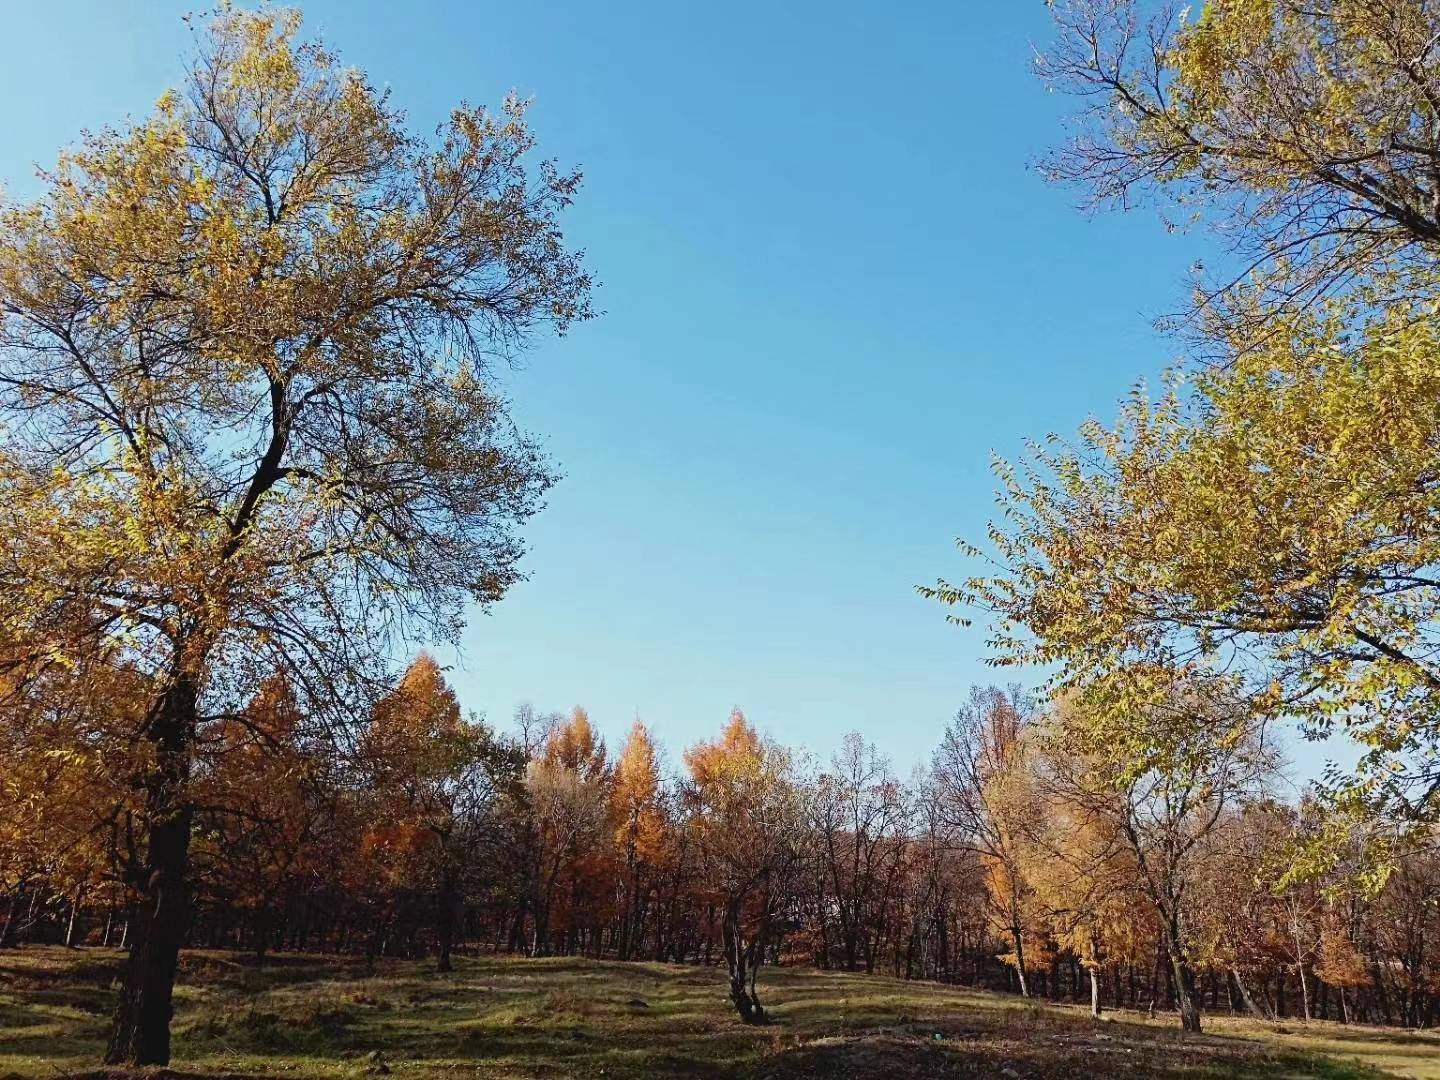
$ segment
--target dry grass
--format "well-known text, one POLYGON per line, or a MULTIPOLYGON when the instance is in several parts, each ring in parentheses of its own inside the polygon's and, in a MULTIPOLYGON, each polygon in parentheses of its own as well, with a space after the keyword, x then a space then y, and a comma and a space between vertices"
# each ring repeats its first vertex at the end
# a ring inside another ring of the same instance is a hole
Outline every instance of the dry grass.
MULTIPOLYGON (((187 953, 177 1002, 175 1075, 240 1080, 257 1076, 355 1080, 380 1074, 411 1080, 585 1077, 796 1080, 800 1078, 1039 1077, 1152 1077, 1357 1080, 1382 1076, 1440 1079, 1440 1040, 1431 1034, 1313 1024, 1266 1025, 1214 1016, 1204 1038, 1183 1038, 1173 1024, 1124 1013, 1097 1024, 1078 1008, 1024 1004, 1016 999, 896 980, 798 970, 765 970, 761 991, 777 1022, 763 1029, 746 1029, 732 1016, 718 972, 699 968, 559 959, 462 958, 452 975, 437 975, 424 963, 385 960, 371 973, 357 960, 282 956, 258 965, 233 953, 187 953)), ((0 953, 0 1080, 96 1072, 121 957, 116 953, 38 948, 0 953)))

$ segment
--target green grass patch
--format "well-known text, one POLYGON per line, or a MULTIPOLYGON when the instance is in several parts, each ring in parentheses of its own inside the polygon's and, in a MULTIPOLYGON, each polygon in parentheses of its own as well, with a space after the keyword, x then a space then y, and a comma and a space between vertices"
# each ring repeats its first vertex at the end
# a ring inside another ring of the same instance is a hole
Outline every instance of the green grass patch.
MULTIPOLYGON (((1440 1040, 1431 1034, 1320 1023, 1268 1025, 1226 1017, 1208 1017, 1205 1036, 1182 1036, 1171 1018, 1118 1013, 1097 1024, 1081 1007, 1028 1003, 1009 997, 891 979, 793 969, 765 969, 760 990, 775 1023, 759 1029, 742 1026, 729 1007, 720 971, 693 967, 556 959, 459 958, 455 973, 437 974, 430 963, 384 960, 372 968, 355 959, 284 955, 258 963, 250 957, 201 951, 185 954, 177 996, 174 1063, 168 1080, 273 1078, 359 1080, 385 1075, 411 1080, 550 1080, 557 1077, 794 1080, 821 1078, 1019 1077, 1076 1080, 1087 1077, 1240 1078, 1244 1080, 1370 1080, 1385 1076, 1440 1080, 1440 1040)), ((74 1074, 110 1079, 98 1066, 123 958, 117 952, 30 948, 0 953, 0 1080, 39 1080, 74 1074)))

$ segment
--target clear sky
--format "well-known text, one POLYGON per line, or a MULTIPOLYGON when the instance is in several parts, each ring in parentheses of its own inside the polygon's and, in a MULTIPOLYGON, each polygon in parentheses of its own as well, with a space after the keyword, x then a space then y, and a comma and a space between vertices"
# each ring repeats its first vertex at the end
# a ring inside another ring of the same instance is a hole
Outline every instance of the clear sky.
MULTIPOLYGON (((1025 437, 1072 430, 1091 412, 1107 418, 1133 380, 1158 372, 1180 349, 1150 326, 1184 299, 1186 269, 1207 246, 1203 237, 1168 234, 1152 211, 1084 217, 1075 192, 1044 184, 1031 163, 1060 137, 1068 103, 1032 77, 1032 52, 1050 33, 1042 0, 990 3, 734 2, 323 2, 305 3, 307 25, 392 92, 415 124, 429 131, 458 99, 495 104, 511 88, 535 100, 531 116, 546 155, 583 167, 587 179, 568 226, 601 281, 601 318, 533 349, 508 381, 521 424, 543 435, 566 477, 528 530, 530 579, 468 630, 452 676, 466 704, 503 723, 521 700, 547 711, 582 703, 614 744, 638 711, 672 753, 715 731, 737 703, 766 731, 825 756, 853 729, 884 745, 903 773, 926 757, 972 681, 1014 677, 986 668, 983 631, 954 629, 912 586, 968 571, 952 539, 981 536, 992 507, 991 451, 1014 455, 1025 437)), ((0 175, 16 195, 35 189, 31 173, 80 132, 142 112, 181 74, 187 3, 0 0, 0 100, 6 101, 0 175)))

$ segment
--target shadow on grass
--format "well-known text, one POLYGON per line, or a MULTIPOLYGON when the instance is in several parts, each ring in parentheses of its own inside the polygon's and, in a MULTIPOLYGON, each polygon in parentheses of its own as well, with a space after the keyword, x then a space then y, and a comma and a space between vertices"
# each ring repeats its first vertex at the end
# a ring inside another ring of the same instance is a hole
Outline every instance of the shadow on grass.
POLYGON ((1121 1040, 1096 1045, 1058 1044, 1043 1039, 1011 1042, 880 1034, 823 1039, 769 1056, 746 1075, 751 1080, 816 1080, 875 1077, 885 1080, 916 1080, 948 1077, 1047 1080, 1150 1078, 1156 1080, 1197 1080, 1201 1078, 1236 1080, 1372 1080, 1383 1075, 1364 1068, 1285 1055, 1217 1054, 1214 1046, 1197 1044, 1167 1047, 1127 1045, 1121 1040))
MULTIPOLYGON (((262 960, 231 953, 186 952, 174 1026, 177 1069, 147 1075, 147 1080, 248 1080, 257 1075, 362 1079, 373 1072, 365 1057, 377 1052, 404 1080, 441 1080, 458 1072, 480 1079, 603 1076, 608 1080, 677 1077, 685 1080, 839 1078, 997 1077, 1078 1080, 1082 1077, 1235 1078, 1242 1080, 1358 1080, 1382 1075, 1309 1056, 1233 1032, 1195 1037, 1122 1017, 1098 1024, 1080 1009, 1059 1009, 932 984, 801 969, 766 969, 760 991, 776 1023, 759 1029, 742 1026, 725 1000, 722 974, 714 969, 564 958, 465 957, 454 974, 438 975, 432 963, 283 954, 262 960)), ((98 1061, 121 960, 120 954, 40 951, 0 960, 0 1052, 29 1070, 22 1077, 50 1077, 98 1061)), ((1386 1031, 1384 1042, 1434 1046, 1422 1036, 1386 1031)), ((1324 1036, 1336 1041, 1353 1030, 1355 1041, 1382 1042, 1359 1029, 1330 1028, 1324 1036)), ((83 1080, 120 1080, 121 1072, 94 1069, 70 1074, 83 1080)))

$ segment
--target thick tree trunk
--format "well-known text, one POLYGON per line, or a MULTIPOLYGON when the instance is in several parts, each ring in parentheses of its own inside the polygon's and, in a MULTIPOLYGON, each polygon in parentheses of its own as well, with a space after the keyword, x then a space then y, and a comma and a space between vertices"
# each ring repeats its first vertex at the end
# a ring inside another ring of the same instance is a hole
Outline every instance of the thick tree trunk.
POLYGON ((1101 995, 1098 966, 1091 964, 1088 969, 1090 989, 1091 1009, 1092 1016, 1098 1018, 1102 1015, 1101 995))
POLYGON ((1196 995, 1194 970, 1184 956, 1178 936, 1173 936, 1169 944, 1175 984, 1175 992, 1183 1030, 1187 1032, 1197 1033, 1201 1032, 1201 1015, 1196 995))
POLYGON ((197 717, 197 689, 192 679, 179 677, 156 704, 146 731, 155 751, 155 762, 146 781, 147 848, 134 885, 140 893, 130 928, 131 952, 105 1059, 108 1065, 165 1065, 169 1063, 173 989, 189 912, 187 870, 192 818, 187 792, 197 717))

